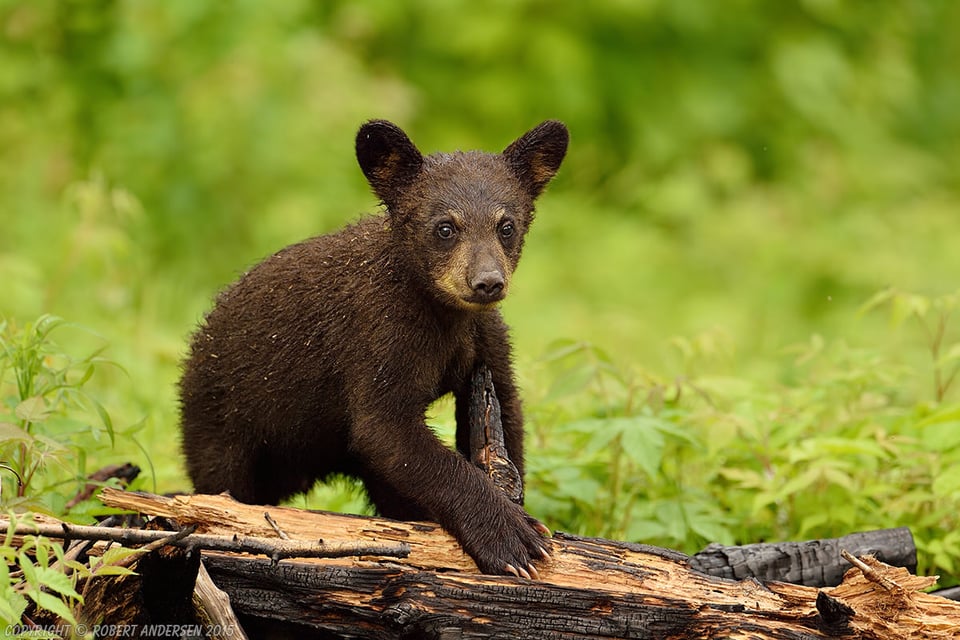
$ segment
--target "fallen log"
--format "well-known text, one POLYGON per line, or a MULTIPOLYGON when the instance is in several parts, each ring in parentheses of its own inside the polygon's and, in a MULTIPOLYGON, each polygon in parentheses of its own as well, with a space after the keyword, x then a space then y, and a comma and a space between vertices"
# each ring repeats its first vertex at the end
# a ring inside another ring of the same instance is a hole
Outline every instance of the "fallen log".
POLYGON ((217 586, 226 592, 243 623, 283 629, 304 637, 382 638, 392 637, 475 638, 523 634, 526 638, 742 638, 808 640, 842 637, 858 639, 956 638, 960 623, 960 604, 920 592, 936 580, 912 575, 906 569, 890 567, 867 557, 863 568, 850 568, 840 586, 823 589, 751 579, 734 581, 708 576, 692 569, 687 555, 650 546, 558 534, 552 541, 551 561, 540 566, 541 581, 482 575, 452 537, 435 524, 246 505, 225 496, 206 495, 163 497, 104 489, 100 498, 109 506, 170 518, 209 534, 266 537, 277 534, 263 516, 264 510, 292 540, 323 540, 325 544, 364 542, 373 545, 406 543, 411 551, 406 558, 272 559, 216 552, 203 552, 203 562, 217 586))

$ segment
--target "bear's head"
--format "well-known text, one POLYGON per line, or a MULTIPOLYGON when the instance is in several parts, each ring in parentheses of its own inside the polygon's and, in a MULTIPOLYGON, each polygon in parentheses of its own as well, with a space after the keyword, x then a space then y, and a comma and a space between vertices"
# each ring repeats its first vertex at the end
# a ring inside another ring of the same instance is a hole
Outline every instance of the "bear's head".
POLYGON ((374 192, 385 205, 396 248, 415 279, 442 303, 465 310, 480 310, 491 307, 504 298, 521 253, 524 238, 533 218, 534 202, 558 170, 566 152, 569 135, 564 123, 547 120, 513 142, 500 155, 475 151, 423 155, 400 128, 388 121, 374 120, 362 125, 356 137, 357 159, 374 192))

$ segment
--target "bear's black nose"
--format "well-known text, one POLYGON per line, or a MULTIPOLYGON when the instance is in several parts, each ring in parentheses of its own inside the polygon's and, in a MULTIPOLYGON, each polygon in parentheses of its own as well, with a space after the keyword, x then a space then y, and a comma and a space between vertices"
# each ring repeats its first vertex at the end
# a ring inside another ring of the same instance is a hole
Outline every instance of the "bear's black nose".
POLYGON ((471 282, 471 287, 475 293, 488 298, 494 298, 500 295, 504 288, 504 282, 503 275, 498 271, 485 271, 476 275, 471 282))

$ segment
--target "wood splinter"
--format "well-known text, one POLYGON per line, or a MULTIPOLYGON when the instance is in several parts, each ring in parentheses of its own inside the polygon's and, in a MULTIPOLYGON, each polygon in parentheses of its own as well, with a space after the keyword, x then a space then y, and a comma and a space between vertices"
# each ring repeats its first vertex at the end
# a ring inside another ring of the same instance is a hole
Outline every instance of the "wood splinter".
MULTIPOLYGON (((285 532, 281 528, 268 512, 264 512, 264 518, 266 521, 282 540, 290 540, 290 536, 285 532)), ((323 540, 319 540, 318 543, 322 544, 323 540)))

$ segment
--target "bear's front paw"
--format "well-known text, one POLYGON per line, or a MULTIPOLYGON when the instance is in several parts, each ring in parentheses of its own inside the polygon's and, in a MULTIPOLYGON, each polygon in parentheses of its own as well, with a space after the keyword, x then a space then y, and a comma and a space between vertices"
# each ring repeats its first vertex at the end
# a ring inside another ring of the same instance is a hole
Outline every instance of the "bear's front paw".
POLYGON ((548 552, 550 531, 540 522, 526 513, 519 505, 503 500, 498 506, 497 513, 487 513, 488 519, 478 518, 473 524, 472 530, 464 532, 462 543, 466 551, 474 560, 482 572, 489 574, 508 574, 529 579, 540 579, 539 572, 533 564, 534 560, 551 560, 548 552))

